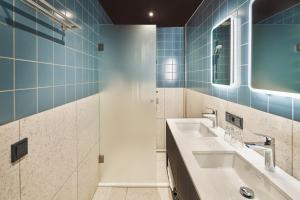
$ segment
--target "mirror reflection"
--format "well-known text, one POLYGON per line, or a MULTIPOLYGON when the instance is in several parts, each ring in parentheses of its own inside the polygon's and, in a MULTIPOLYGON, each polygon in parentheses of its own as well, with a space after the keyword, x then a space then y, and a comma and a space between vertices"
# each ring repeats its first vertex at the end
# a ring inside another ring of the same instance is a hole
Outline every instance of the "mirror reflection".
POLYGON ((229 85, 231 84, 232 58, 231 60, 232 54, 232 44, 231 46, 232 41, 231 39, 232 27, 231 18, 230 18, 225 21, 215 28, 213 29, 212 34, 212 51, 213 49, 212 56, 212 83, 215 84, 225 85, 229 85))
POLYGON ((294 93, 300 93, 300 0, 286 0, 282 1, 266 0, 255 0, 252 5, 252 41, 251 60, 252 66, 251 75, 251 85, 253 88, 267 90, 294 93))

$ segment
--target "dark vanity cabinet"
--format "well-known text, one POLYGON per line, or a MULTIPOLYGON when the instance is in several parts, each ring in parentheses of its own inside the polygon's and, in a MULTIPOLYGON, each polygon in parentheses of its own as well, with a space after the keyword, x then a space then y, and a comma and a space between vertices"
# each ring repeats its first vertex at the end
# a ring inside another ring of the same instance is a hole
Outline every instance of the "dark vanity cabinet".
POLYGON ((174 138, 169 127, 167 123, 166 128, 166 140, 167 156, 167 160, 169 160, 170 166, 172 171, 175 184, 176 192, 177 193, 176 200, 200 200, 200 198, 193 183, 188 171, 183 160, 174 138))

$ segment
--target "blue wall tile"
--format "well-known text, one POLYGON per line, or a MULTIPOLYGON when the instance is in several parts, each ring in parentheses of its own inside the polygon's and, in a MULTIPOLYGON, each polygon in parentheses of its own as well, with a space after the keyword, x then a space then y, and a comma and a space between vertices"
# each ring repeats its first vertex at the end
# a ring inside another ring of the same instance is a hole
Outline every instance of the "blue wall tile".
POLYGON ((238 103, 246 106, 250 106, 250 91, 248 87, 249 86, 241 86, 238 91, 238 103))
POLYGON ((57 86, 59 87, 54 87, 54 106, 58 106, 62 105, 66 103, 65 87, 66 86, 57 86))
POLYGON ((13 55, 13 28, 11 26, 0 24, 0 56, 8 57, 12 57, 13 55))
POLYGON ((299 122, 300 122, 300 99, 294 99, 294 114, 293 112, 294 116, 294 119, 299 122))
POLYGON ((292 99, 288 97, 284 97, 276 96, 271 95, 269 98, 269 112, 276 115, 282 116, 287 118, 292 119, 292 99))
POLYGON ((14 8, 13 7, 13 2, 10 0, 1 0, 0 3, 0 22, 4 24, 11 24, 13 20, 13 12, 12 12, 14 8))
POLYGON ((54 43, 54 63, 56 64, 65 65, 65 46, 60 44, 54 43))
POLYGON ((26 31, 18 29, 16 29, 15 34, 15 48, 16 58, 20 59, 29 60, 36 60, 37 52, 36 47, 37 39, 36 35, 26 31))
POLYGON ((6 57, 10 59, 0 58, 0 114, 7 113, 6 116, 0 115, 0 125, 4 123, 18 119, 62 105, 65 103, 74 101, 78 98, 84 98, 88 96, 99 92, 99 88, 103 89, 105 76, 102 74, 104 66, 101 56, 101 52, 96 52, 96 46, 100 41, 100 26, 104 24, 111 24, 111 21, 97 0, 86 1, 66 0, 58 0, 49 2, 58 9, 64 10, 66 6, 74 15, 78 24, 81 25, 81 29, 75 29, 63 31, 58 23, 54 22, 42 13, 38 12, 31 8, 22 1, 16 0, 14 6, 11 0, 0 0, 0 57, 6 57), (80 73, 76 76, 77 69, 80 73), (12 41, 15 35, 15 42, 12 41))
POLYGON ((13 120, 14 120, 14 93, 12 92, 0 92, 0 124, 4 124, 13 120))
POLYGON ((46 111, 47 110, 53 108, 53 87, 48 87, 50 88, 39 88, 38 91, 38 112, 46 111))
POLYGON ((18 59, 15 64, 15 85, 16 89, 35 88, 37 87, 37 70, 36 72, 37 67, 35 62, 19 61, 18 59))
MULTIPOLYGON (((270 96, 249 89, 248 84, 249 66, 249 42, 249 0, 232 0, 228 1, 208 0, 204 0, 204 1, 191 19, 187 23, 185 27, 186 31, 186 48, 185 50, 187 75, 186 86, 189 88, 203 93, 234 102, 260 110, 291 119, 293 118, 292 98, 282 97, 272 95, 270 96), (220 88, 212 87, 210 81, 210 77, 206 75, 211 73, 210 62, 211 57, 210 53, 211 37, 211 31, 214 26, 230 14, 231 13, 236 11, 239 22, 238 30, 242 31, 239 43, 238 52, 241 66, 238 66, 238 73, 240 80, 237 85, 227 88, 220 88)), ((300 18, 299 16, 292 16, 290 11, 283 16, 279 16, 278 19, 274 20, 280 23, 287 22, 291 22, 290 18, 294 17, 294 23, 296 18, 300 18)), ((294 120, 300 120, 300 110, 299 100, 294 99, 294 120)), ((158 58, 158 64, 162 61, 158 58)))
MULTIPOLYGON (((66 84, 75 84, 76 79, 76 75, 75 71, 76 72, 75 68, 71 67, 66 67, 66 84)), ((94 80, 96 81, 99 79, 94 80)), ((96 74, 95 72, 94 74, 96 74)))
POLYGON ((74 85, 69 85, 71 86, 66 86, 66 102, 71 102, 76 100, 76 89, 74 85))
POLYGON ((157 28, 157 67, 156 65, 157 70, 156 83, 157 87, 184 87, 184 28, 180 27, 174 27, 170 28, 157 28))
POLYGON ((13 70, 13 63, 14 61, 10 59, 1 59, 0 57, 0 91, 7 90, 12 90, 14 86, 14 81, 13 75, 14 77, 13 70))
POLYGON ((54 85, 56 86, 61 85, 65 85, 65 72, 66 74, 65 66, 55 65, 54 66, 54 85))
POLYGON ((54 59, 53 52, 53 41, 51 41, 51 40, 39 37, 38 40, 38 61, 42 62, 53 63, 53 57, 54 59))
POLYGON ((265 112, 268 112, 268 97, 269 99, 268 95, 260 93, 255 92, 251 92, 251 107, 265 112))
POLYGON ((16 119, 20 119, 27 116, 38 113, 37 112, 37 89, 32 89, 28 90, 22 90, 16 91, 15 102, 15 115, 16 119))
POLYGON ((53 86, 53 65, 51 64, 47 64, 39 63, 38 66, 38 86, 41 87, 46 87, 53 86))

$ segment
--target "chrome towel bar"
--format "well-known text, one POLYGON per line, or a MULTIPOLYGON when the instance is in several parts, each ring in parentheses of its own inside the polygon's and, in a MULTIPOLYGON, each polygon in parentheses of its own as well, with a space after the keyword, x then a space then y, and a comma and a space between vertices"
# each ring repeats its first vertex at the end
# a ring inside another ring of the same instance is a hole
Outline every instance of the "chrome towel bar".
POLYGON ((81 27, 70 19, 69 19, 67 15, 62 12, 58 10, 54 7, 44 0, 24 0, 22 1, 28 4, 28 5, 41 12, 47 16, 52 20, 57 22, 61 24, 63 30, 75 28, 81 28, 81 27))

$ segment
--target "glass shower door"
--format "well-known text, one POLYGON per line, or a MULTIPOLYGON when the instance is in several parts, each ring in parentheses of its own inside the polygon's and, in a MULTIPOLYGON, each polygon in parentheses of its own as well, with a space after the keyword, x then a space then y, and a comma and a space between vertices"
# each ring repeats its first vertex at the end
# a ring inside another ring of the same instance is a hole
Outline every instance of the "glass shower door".
POLYGON ((105 89, 101 92, 100 109, 100 151, 105 157, 105 161, 101 166, 101 183, 125 184, 156 183, 156 177, 155 136, 155 106, 154 102, 156 73, 156 26, 148 25, 139 25, 121 26, 107 25, 101 27, 101 33, 104 43, 104 49, 102 57, 105 68, 104 74, 105 80, 105 89))

